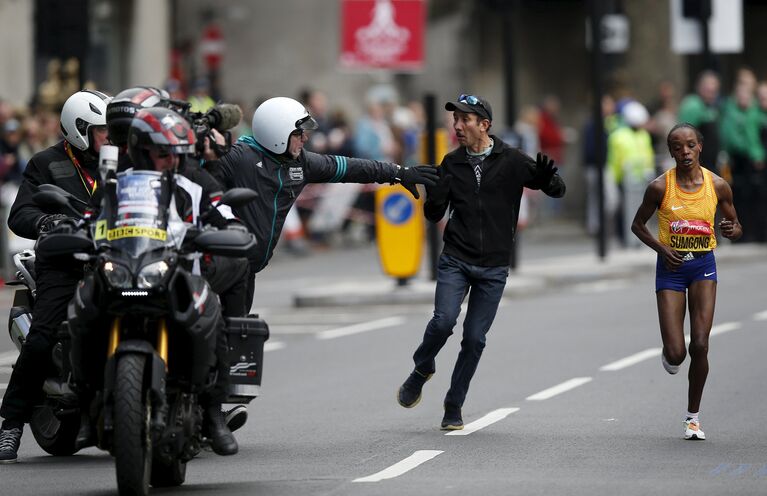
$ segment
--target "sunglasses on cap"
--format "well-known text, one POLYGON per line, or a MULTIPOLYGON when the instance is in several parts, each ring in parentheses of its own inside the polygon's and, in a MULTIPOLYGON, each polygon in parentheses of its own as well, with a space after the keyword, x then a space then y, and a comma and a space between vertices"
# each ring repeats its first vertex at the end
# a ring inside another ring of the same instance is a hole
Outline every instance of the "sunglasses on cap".
POLYGON ((458 98, 458 103, 464 103, 470 105, 477 105, 481 107, 486 110, 486 108, 478 97, 473 95, 461 94, 458 98))

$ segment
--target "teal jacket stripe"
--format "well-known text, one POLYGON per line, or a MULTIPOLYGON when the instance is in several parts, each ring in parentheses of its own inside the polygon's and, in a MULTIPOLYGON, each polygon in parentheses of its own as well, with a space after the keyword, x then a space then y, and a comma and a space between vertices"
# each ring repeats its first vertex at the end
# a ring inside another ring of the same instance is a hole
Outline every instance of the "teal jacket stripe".
POLYGON ((346 174, 347 168, 347 158, 342 156, 333 156, 336 162, 337 166, 337 170, 335 175, 331 178, 329 182, 340 182, 346 174))
MULTIPOLYGON (((282 168, 280 167, 278 171, 279 186, 273 200, 273 214, 269 239, 264 259, 258 270, 262 270, 266 265, 273 242, 276 228, 276 224, 278 207, 278 197, 283 187, 282 168)), ((263 148, 250 136, 242 136, 238 141, 242 142, 263 153, 279 164, 280 162, 276 157, 263 148)))

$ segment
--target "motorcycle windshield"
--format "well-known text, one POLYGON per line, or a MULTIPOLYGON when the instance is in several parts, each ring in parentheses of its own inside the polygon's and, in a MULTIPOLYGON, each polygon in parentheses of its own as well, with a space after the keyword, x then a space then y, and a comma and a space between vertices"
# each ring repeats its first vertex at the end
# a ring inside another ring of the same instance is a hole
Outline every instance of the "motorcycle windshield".
POLYGON ((142 171, 128 170, 117 175, 117 181, 114 195, 106 201, 95 227, 94 239, 98 245, 107 245, 112 249, 136 257, 144 253, 171 245, 179 246, 187 229, 171 205, 172 201, 167 176, 155 171, 142 171))

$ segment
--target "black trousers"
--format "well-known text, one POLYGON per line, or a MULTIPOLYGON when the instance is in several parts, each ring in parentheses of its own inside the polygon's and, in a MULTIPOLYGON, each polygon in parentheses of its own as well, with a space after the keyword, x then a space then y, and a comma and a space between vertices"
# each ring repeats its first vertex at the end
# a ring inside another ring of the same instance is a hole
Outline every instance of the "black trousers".
MULTIPOLYGON (((202 260, 202 273, 212 290, 218 294, 221 301, 221 311, 223 317, 242 317, 246 315, 250 307, 246 307, 247 297, 249 266, 247 259, 215 256, 202 260)), ((228 347, 228 341, 223 320, 221 319, 216 341, 217 375, 218 379, 215 385, 202 399, 207 406, 219 405, 225 401, 228 395, 229 372, 228 347)))
POLYGON ((37 290, 33 312, 31 328, 14 368, 0 408, 0 416, 7 420, 28 422, 36 402, 41 398, 43 382, 53 368, 51 353, 57 339, 57 334, 60 324, 66 319, 67 305, 73 296, 78 282, 83 276, 82 267, 63 270, 59 267, 73 266, 71 260, 61 264, 44 262, 38 258, 35 265, 37 290))

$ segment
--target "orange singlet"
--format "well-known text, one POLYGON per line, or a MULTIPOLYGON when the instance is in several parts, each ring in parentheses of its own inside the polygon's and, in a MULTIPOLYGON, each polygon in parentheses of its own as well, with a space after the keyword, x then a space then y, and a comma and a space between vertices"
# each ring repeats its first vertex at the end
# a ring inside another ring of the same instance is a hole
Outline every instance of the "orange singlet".
POLYGON ((672 168, 665 173, 666 185, 664 196, 658 211, 659 241, 675 250, 696 252, 711 251, 716 247, 716 239, 714 229, 714 220, 718 198, 715 191, 712 174, 709 170, 701 167, 703 174, 703 184, 696 192, 687 192, 678 187, 676 179, 676 168, 672 168))

